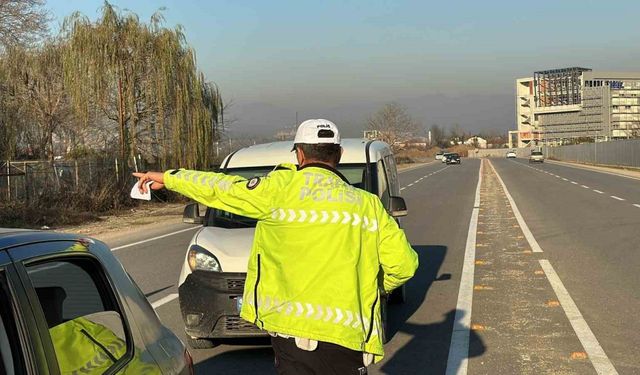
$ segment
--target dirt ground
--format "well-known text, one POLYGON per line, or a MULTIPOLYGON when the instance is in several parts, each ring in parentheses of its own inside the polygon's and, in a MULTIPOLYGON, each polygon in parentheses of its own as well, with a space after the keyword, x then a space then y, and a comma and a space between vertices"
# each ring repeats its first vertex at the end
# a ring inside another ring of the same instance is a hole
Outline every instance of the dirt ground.
POLYGON ((90 235, 99 239, 104 240, 116 235, 120 236, 130 232, 142 230, 151 226, 165 225, 173 222, 178 223, 182 221, 182 213, 185 206, 183 203, 145 203, 139 207, 111 215, 100 216, 99 220, 80 225, 58 227, 50 228, 58 231, 90 235))

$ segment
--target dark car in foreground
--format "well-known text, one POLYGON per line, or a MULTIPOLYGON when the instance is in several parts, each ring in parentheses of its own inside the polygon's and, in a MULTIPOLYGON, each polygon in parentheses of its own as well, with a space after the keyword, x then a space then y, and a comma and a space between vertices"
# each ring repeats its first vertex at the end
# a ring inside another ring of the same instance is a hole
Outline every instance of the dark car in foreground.
POLYGON ((192 359, 182 342, 170 330, 163 326, 149 302, 106 245, 99 241, 77 235, 39 231, 0 228, 0 374, 193 374, 192 359))
POLYGON ((446 154, 445 164, 461 164, 461 159, 459 154, 457 153, 448 153, 450 154, 446 154))

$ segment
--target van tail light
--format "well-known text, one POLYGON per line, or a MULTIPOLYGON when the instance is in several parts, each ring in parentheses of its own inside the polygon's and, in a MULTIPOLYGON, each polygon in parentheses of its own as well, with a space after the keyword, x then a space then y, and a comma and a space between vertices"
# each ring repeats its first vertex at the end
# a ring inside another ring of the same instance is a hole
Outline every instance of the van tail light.
POLYGON ((192 375, 194 375, 193 359, 192 358, 187 348, 186 350, 185 348, 184 355, 185 362, 189 370, 189 374, 192 375))

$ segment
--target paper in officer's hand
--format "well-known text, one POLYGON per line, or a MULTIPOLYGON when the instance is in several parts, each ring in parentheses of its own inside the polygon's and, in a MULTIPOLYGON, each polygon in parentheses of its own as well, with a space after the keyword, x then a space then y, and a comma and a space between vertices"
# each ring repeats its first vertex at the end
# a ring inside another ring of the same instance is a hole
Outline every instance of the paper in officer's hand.
POLYGON ((145 200, 150 201, 151 199, 151 189, 150 187, 153 182, 154 181, 149 181, 145 183, 146 187, 146 193, 141 193, 138 186, 138 182, 135 183, 131 190, 130 194, 131 198, 145 200))

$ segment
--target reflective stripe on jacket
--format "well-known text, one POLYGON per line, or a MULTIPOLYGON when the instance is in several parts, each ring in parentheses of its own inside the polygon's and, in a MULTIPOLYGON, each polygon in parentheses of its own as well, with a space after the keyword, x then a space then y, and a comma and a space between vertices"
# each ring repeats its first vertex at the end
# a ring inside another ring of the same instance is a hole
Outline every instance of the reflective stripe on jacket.
POLYGON ((164 175, 165 186, 205 205, 240 215, 258 219, 245 285, 241 317, 268 331, 337 344, 351 349, 374 354, 377 362, 383 355, 380 307, 380 287, 389 293, 412 277, 418 265, 418 257, 394 219, 387 213, 378 197, 348 184, 338 172, 322 165, 306 166, 298 170, 294 164, 284 164, 266 176, 250 179, 218 173, 183 170, 166 171, 164 175))

